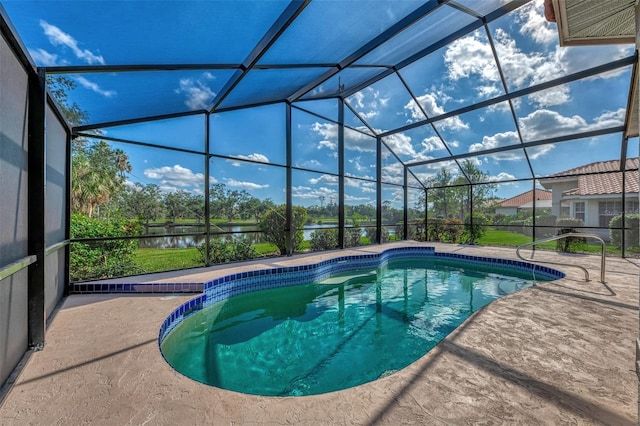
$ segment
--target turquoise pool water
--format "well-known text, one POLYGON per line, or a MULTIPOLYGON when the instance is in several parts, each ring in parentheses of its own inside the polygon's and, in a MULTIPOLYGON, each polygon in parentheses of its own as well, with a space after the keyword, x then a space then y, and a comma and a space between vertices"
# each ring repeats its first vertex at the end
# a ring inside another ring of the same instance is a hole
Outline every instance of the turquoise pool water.
POLYGON ((199 382, 238 392, 270 396, 294 396, 318 394, 347 388, 375 380, 400 370, 423 356, 474 312, 501 296, 549 279, 516 270, 440 259, 413 259, 409 260, 392 260, 380 268, 346 272, 332 276, 315 283, 258 291, 232 297, 202 309, 180 322, 161 342, 163 356, 177 371, 199 382))

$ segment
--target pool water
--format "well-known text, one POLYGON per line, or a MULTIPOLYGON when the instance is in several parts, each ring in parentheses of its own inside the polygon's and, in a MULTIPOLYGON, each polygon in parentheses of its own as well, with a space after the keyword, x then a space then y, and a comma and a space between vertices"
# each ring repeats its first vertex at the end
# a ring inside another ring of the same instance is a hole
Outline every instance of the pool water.
POLYGON ((233 297, 205 308, 184 320, 162 341, 161 349, 165 358, 177 371, 199 382, 238 392, 270 396, 295 396, 319 394, 348 388, 392 374, 422 357, 473 313, 497 298, 532 285, 541 279, 527 272, 437 259, 394 260, 375 270, 353 271, 336 275, 316 283, 253 292, 233 297))

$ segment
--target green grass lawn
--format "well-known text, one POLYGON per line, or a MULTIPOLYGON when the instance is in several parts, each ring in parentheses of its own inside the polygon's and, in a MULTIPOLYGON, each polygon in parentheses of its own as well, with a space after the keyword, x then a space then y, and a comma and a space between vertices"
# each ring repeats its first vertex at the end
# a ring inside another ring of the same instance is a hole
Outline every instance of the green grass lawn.
MULTIPOLYGON (((135 263, 147 272, 154 272, 203 266, 197 247, 173 248, 165 249, 143 248, 136 251, 134 259, 135 263)), ((486 229, 485 234, 475 243, 479 245, 516 247, 531 242, 532 238, 522 234, 502 230, 486 229)), ((261 257, 277 254, 277 247, 269 243, 257 243, 252 245, 261 257)), ((580 244, 577 251, 583 253, 599 253, 601 249, 600 245, 595 242, 588 244, 580 244)), ((556 241, 536 245, 537 248, 556 251, 556 241)), ((620 250, 607 245, 607 254, 620 256, 620 250)), ((311 249, 311 241, 303 241, 300 251, 305 252, 311 249)), ((361 242, 364 246, 371 242, 364 236, 361 242)))
POLYGON ((269 243, 256 243, 252 244, 253 248, 261 255, 272 255, 277 253, 278 251, 277 247, 273 244, 269 243))
POLYGON ((199 260, 200 256, 198 250, 194 247, 186 248, 168 248, 164 249, 148 248, 139 248, 134 255, 134 262, 146 272, 154 272, 203 266, 203 263, 199 260))
MULTIPOLYGON (((203 262, 200 259, 200 254, 195 246, 186 248, 168 248, 164 249, 148 248, 139 248, 134 255, 134 262, 146 272, 155 272, 204 266, 203 262)), ((260 256, 272 255, 277 253, 277 247, 269 243, 258 243, 253 245, 260 256)))
MULTIPOLYGON (((487 229, 485 233, 475 244, 482 245, 507 246, 516 247, 533 241, 531 237, 521 234, 503 230, 487 229)), ((585 244, 579 244, 577 247, 577 252, 586 253, 600 253, 601 247, 599 243, 595 241, 589 241, 585 244)), ((555 241, 548 242, 536 245, 536 248, 547 250, 556 250, 557 246, 555 241)), ((620 256, 621 250, 607 245, 606 250, 607 254, 620 256)))

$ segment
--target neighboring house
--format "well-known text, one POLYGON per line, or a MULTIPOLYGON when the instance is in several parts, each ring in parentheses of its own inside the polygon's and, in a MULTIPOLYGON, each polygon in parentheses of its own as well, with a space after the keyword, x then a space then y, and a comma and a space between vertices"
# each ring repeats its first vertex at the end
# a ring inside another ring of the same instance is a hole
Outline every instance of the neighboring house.
MULTIPOLYGON (((534 207, 534 190, 532 190, 507 199, 501 202, 495 206, 495 214, 514 215, 521 211, 532 211, 534 207)), ((535 206, 536 210, 543 209, 550 209, 552 206, 552 195, 551 191, 536 189, 535 192, 535 206)))
POLYGON ((626 159, 624 178, 620 168, 620 160, 605 161, 592 163, 554 174, 539 180, 541 185, 552 192, 552 214, 558 217, 571 217, 583 220, 585 226, 607 228, 611 219, 624 211, 628 214, 637 213, 639 208, 638 195, 639 190, 638 167, 638 158, 626 159), (625 199, 623 207, 623 191, 625 199))

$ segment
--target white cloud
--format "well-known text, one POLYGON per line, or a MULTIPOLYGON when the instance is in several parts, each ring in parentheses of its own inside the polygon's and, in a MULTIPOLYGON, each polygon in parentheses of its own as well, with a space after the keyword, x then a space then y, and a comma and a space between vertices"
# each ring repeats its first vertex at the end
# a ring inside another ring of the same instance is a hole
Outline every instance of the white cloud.
POLYGON ((292 197, 302 199, 319 199, 320 196, 324 196, 327 201, 333 198, 334 200, 337 199, 337 191, 325 187, 315 188, 304 187, 302 186, 298 186, 296 187, 292 187, 292 197))
POLYGON ((317 168, 321 166, 321 164, 318 160, 310 159, 312 160, 307 160, 297 163, 296 164, 297 167, 308 168, 317 168))
POLYGON ((345 181, 345 187, 351 187, 359 189, 362 193, 376 193, 376 183, 374 182, 365 181, 357 179, 351 179, 347 178, 345 181))
POLYGON ((518 144, 521 143, 516 132, 511 131, 509 132, 498 133, 491 136, 484 136, 482 142, 473 144, 469 146, 469 152, 476 152, 506 146, 518 144))
POLYGON ((234 179, 231 179, 227 178, 226 180, 225 178, 226 184, 230 187, 240 188, 247 189, 252 189, 250 190, 268 188, 269 186, 268 184, 260 185, 262 184, 257 184, 252 182, 244 181, 238 181, 234 179))
POLYGON ((349 150, 353 150, 361 152, 376 152, 376 141, 372 137, 345 127, 345 149, 349 150))
MULTIPOLYGON (((490 154, 491 161, 524 161, 524 151, 516 148, 520 144, 517 132, 511 131, 496 134, 491 136, 484 136, 482 142, 470 145, 469 152, 475 152, 508 146, 514 146, 513 150, 498 152, 490 154)), ((526 149, 530 159, 536 159, 546 154, 556 147, 552 144, 551 144, 526 149)))
MULTIPOLYGON (((376 148, 375 139, 368 135, 345 127, 344 131, 345 143, 345 149, 349 150, 353 150, 361 152, 375 152, 376 148)), ((317 149, 321 149, 325 148, 335 153, 337 152, 338 130, 338 125, 331 123, 322 123, 316 122, 311 126, 311 130, 320 136, 322 139, 318 144, 317 149)))
POLYGON ((446 148, 439 137, 435 136, 431 136, 422 140, 421 144, 424 148, 423 152, 431 152, 443 150, 446 148))
MULTIPOLYGON (((235 155, 234 158, 253 161, 257 162, 268 163, 270 162, 268 158, 268 157, 263 154, 257 153, 251 153, 253 154, 245 155, 235 155)), ((236 165, 236 163, 233 164, 236 165)))
POLYGON ((370 170, 372 168, 365 164, 363 164, 362 157, 360 156, 349 156, 346 160, 351 166, 350 168, 359 172, 365 172, 370 170))
POLYGON ((105 90, 100 87, 97 83, 89 81, 89 80, 82 76, 75 76, 74 78, 79 84, 85 88, 90 90, 103 96, 109 98, 116 96, 117 92, 113 90, 105 90))
POLYGON ((536 42, 540 44, 548 44, 552 43, 558 39, 558 34, 557 25, 549 22, 544 17, 544 4, 543 0, 536 0, 527 4, 519 9, 516 21, 520 23, 520 33, 528 36, 536 42))
POLYGON ((553 88, 533 93, 527 97, 535 107, 545 107, 557 105, 561 105, 567 103, 571 100, 570 87, 566 84, 554 87, 553 88))
POLYGON ((177 189, 190 189, 194 191, 199 190, 205 182, 204 173, 195 173, 191 170, 177 164, 173 166, 166 166, 155 168, 145 169, 143 173, 147 178, 161 181, 159 185, 162 190, 171 192, 177 189))
POLYGON ((382 175, 382 180, 385 182, 389 182, 399 184, 403 184, 404 180, 404 166, 399 163, 393 163, 395 164, 383 165, 381 173, 382 175))
MULTIPOLYGON (((43 49, 39 48, 34 50, 30 49, 29 48, 29 52, 33 60, 40 66, 54 66, 59 65, 58 60, 58 55, 49 52, 43 49)), ((59 62, 64 63, 64 60, 59 62)))
POLYGON ((338 183, 338 177, 336 176, 324 174, 317 178, 311 178, 308 180, 310 184, 315 185, 321 183, 323 183, 331 185, 337 185, 338 183))
POLYGON ((495 63, 490 45, 484 40, 474 34, 470 36, 459 39, 449 45, 445 53, 444 58, 445 65, 447 66, 449 79, 453 81, 474 76, 478 76, 482 82, 500 82, 498 70, 495 63))
POLYGON ((495 98, 503 93, 498 86, 494 85, 478 85, 475 89, 479 96, 485 99, 495 98))
POLYGON ((581 132, 589 130, 589 126, 585 119, 578 115, 575 115, 570 117, 564 116, 557 112, 544 109, 540 109, 519 120, 520 128, 524 139, 529 141, 550 138, 556 136, 569 134, 577 132, 581 132))
POLYGON ((175 93, 186 95, 185 103, 191 110, 206 109, 216 95, 216 93, 208 86, 207 81, 215 79, 214 77, 210 72, 205 72, 198 79, 188 78, 179 79, 179 88, 175 89, 175 93))
POLYGON ((77 40, 57 27, 48 23, 44 20, 40 20, 40 25, 43 29, 45 34, 48 38, 50 43, 56 46, 64 46, 70 49, 76 57, 84 61, 89 65, 100 64, 104 65, 105 63, 104 58, 100 55, 95 54, 89 50, 80 48, 77 40))
MULTIPOLYGON (((633 54, 633 45, 619 45, 615 46, 609 45, 601 45, 599 46, 578 46, 557 48, 554 54, 554 58, 562 67, 566 74, 572 73, 599 65, 627 57, 633 54)), ((623 68, 602 74, 590 78, 599 78, 606 79, 616 77, 626 70, 623 68)))
POLYGON ((493 176, 489 176, 488 180, 491 181, 501 181, 512 180, 516 179, 516 177, 506 172, 501 172, 497 175, 493 176))
POLYGON ((375 177, 367 175, 357 175, 347 172, 345 172, 345 177, 350 177, 366 179, 375 180, 375 177))
POLYGON ((398 155, 416 156, 416 151, 412 145, 412 141, 411 137, 403 133, 397 133, 390 135, 383 138, 386 145, 394 152, 398 155))
MULTIPOLYGON (((550 80, 566 74, 566 62, 561 60, 562 54, 554 52, 544 54, 539 52, 525 53, 517 46, 515 40, 503 30, 499 28, 495 31, 494 38, 495 46, 504 75, 512 90, 529 86, 550 80)), ((455 41, 447 50, 445 54, 445 63, 448 67, 448 76, 454 82, 462 78, 477 77, 479 81, 475 85, 478 95, 487 98, 494 97, 502 93, 500 77, 488 42, 474 34, 455 41)), ((534 94, 528 98, 540 106, 549 106, 567 102, 570 98, 566 87, 561 86, 554 88, 548 89, 542 94, 534 94)))
MULTIPOLYGON (((437 96, 433 93, 426 93, 416 98, 429 117, 435 117, 444 114, 445 112, 444 108, 437 103, 437 96)), ((464 123, 459 116, 455 116, 439 121, 438 124, 444 129, 459 130, 468 128, 468 124, 464 123)), ((411 111, 413 117, 414 112, 419 109, 413 100, 412 100, 403 107, 407 110, 411 111)))
POLYGON ((624 124, 626 112, 626 108, 621 108, 615 111, 607 111, 595 118, 593 126, 597 128, 603 128, 619 126, 624 124))
POLYGON ((496 29, 494 36, 495 46, 505 77, 512 87, 521 88, 527 86, 533 80, 545 81, 549 79, 549 74, 553 72, 557 68, 549 63, 550 58, 540 53, 536 52, 528 54, 523 52, 516 46, 516 42, 511 37, 511 36, 501 29, 496 29))
POLYGON ((318 143, 318 149, 326 148, 330 150, 331 151, 337 151, 337 144, 333 142, 327 140, 323 140, 318 143))
POLYGON ((348 98, 347 101, 358 113, 362 117, 366 119, 374 118, 380 114, 380 109, 385 107, 388 104, 389 98, 385 98, 381 97, 380 92, 370 87, 369 87, 357 92, 348 98))
POLYGON ((315 122, 311 127, 311 131, 319 135, 322 139, 318 144, 317 149, 321 149, 326 148, 332 151, 337 151, 338 129, 338 125, 331 123, 323 123, 315 122))
POLYGON ((369 203, 374 201, 369 197, 359 196, 354 196, 349 194, 345 194, 345 200, 346 202, 350 202, 369 203))

